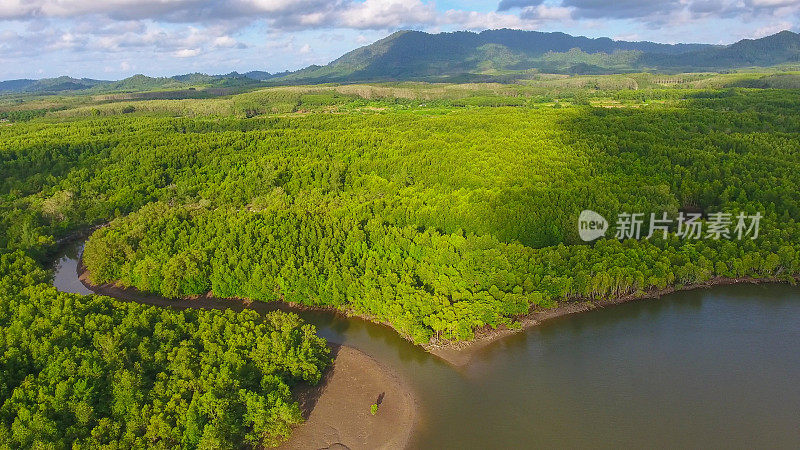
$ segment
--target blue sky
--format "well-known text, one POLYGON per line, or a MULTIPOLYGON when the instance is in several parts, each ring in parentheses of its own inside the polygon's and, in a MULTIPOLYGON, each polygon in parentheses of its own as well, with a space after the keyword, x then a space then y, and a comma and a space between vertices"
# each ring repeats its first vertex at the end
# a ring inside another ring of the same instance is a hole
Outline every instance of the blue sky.
POLYGON ((729 43, 745 38, 762 37, 785 29, 799 31, 800 0, 664 0, 651 2, 640 0, 497 0, 491 1, 353 0, 0 0, 0 79, 37 78, 65 75, 105 79, 119 79, 139 73, 158 77, 193 72, 220 73, 255 70, 278 71, 299 69, 311 64, 325 64, 345 52, 374 41, 398 29, 414 29, 432 32, 505 28, 566 32, 575 35, 673 43, 682 42, 729 43))

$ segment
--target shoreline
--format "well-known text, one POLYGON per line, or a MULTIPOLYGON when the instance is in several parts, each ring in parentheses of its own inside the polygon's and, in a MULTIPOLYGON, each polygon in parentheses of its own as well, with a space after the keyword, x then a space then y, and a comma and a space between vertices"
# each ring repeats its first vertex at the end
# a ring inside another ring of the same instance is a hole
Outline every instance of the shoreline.
POLYGON ((328 344, 332 348, 333 362, 317 386, 301 386, 295 394, 303 412, 304 422, 294 427, 288 440, 277 447, 280 449, 376 449, 400 449, 408 447, 418 418, 419 406, 413 391, 403 379, 368 355, 352 347, 328 344), (379 404, 376 413, 372 415, 371 408, 372 404, 379 404))
MULTIPOLYGON (((763 278, 743 277, 739 278, 721 277, 715 277, 705 282, 678 286, 670 286, 666 288, 647 291, 640 295, 629 294, 614 298, 601 300, 580 300, 562 301, 556 307, 547 309, 535 308, 528 314, 515 318, 520 326, 512 329, 502 326, 495 329, 488 327, 476 331, 474 339, 470 341, 423 344, 424 349, 456 367, 462 367, 468 364, 476 352, 499 340, 512 335, 523 332, 548 320, 607 307, 636 301, 658 299, 663 296, 679 292, 713 288, 717 286, 725 286, 743 284, 759 285, 764 284, 788 284, 788 280, 776 278, 763 278)), ((795 281, 800 281, 800 276, 794 276, 795 281)))
MULTIPOLYGON (((640 300, 655 299, 677 292, 711 288, 717 286, 745 284, 789 283, 786 279, 772 277, 768 278, 740 277, 742 278, 715 277, 705 282, 656 289, 638 294, 628 294, 614 298, 599 300, 574 299, 560 302, 556 307, 546 309, 534 307, 530 313, 513 318, 520 326, 513 328, 503 326, 492 328, 487 326, 475 331, 475 336, 473 340, 455 342, 451 341, 420 344, 414 343, 408 336, 396 329, 389 323, 378 320, 373 317, 331 307, 311 306, 280 301, 271 301, 267 302, 240 298, 224 298, 212 296, 210 292, 204 295, 195 297, 170 299, 159 295, 146 293, 132 287, 121 287, 113 283, 95 285, 88 280, 87 270, 83 263, 82 254, 78 261, 77 272, 78 278, 85 287, 99 295, 105 295, 122 300, 180 309, 195 308, 232 309, 236 310, 253 309, 260 312, 279 310, 290 312, 304 311, 323 312, 339 315, 346 318, 363 320, 391 328, 395 333, 456 368, 461 368, 468 365, 475 353, 481 349, 505 337, 525 331, 547 320, 640 300)), ((800 275, 792 277, 800 282, 800 275)))

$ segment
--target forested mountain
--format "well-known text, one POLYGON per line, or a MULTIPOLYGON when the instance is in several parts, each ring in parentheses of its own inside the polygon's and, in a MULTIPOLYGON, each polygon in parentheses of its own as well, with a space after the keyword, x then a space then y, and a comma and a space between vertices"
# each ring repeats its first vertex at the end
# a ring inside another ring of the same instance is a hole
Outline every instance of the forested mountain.
POLYGON ((619 73, 638 71, 676 71, 724 70, 753 66, 768 66, 800 60, 800 35, 787 31, 758 40, 744 40, 728 46, 718 46, 699 44, 681 44, 673 45, 644 42, 615 41, 607 38, 592 39, 564 34, 502 29, 485 31, 480 33, 462 32, 432 34, 416 31, 400 31, 374 43, 347 53, 324 67, 312 66, 280 79, 287 81, 320 82, 331 81, 384 80, 424 80, 429 81, 458 78, 474 80, 512 74, 531 69, 549 73, 592 74, 619 73))
POLYGON ((476 33, 464 31, 434 34, 417 31, 399 31, 374 43, 350 52, 323 67, 311 66, 285 78, 289 80, 305 80, 332 81, 378 79, 406 79, 450 76, 468 73, 482 73, 494 70, 520 70, 539 68, 549 71, 568 68, 577 64, 586 64, 622 70, 629 69, 632 61, 644 53, 663 54, 669 55, 698 50, 711 47, 703 44, 689 44, 671 45, 648 42, 636 42, 616 41, 606 38, 593 39, 558 33, 501 29, 476 33))

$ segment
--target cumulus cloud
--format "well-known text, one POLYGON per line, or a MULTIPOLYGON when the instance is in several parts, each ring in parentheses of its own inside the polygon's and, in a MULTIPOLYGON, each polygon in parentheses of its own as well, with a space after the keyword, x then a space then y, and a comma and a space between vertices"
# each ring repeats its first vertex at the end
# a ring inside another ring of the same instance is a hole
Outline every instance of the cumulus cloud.
POLYGON ((507 11, 516 8, 523 8, 527 7, 538 6, 543 3, 543 0, 501 0, 498 6, 497 11, 507 11))
MULTIPOLYGON (((192 26, 167 27, 148 21, 114 21, 106 18, 105 20, 82 20, 66 23, 47 22, 45 26, 30 26, 25 29, 9 30, 0 33, 0 57, 20 57, 49 52, 72 53, 101 53, 106 55, 151 52, 170 55, 180 58, 187 58, 215 50, 237 48, 247 48, 245 44, 229 34, 227 27, 215 26, 198 27, 192 26)), ((119 67, 124 71, 132 68, 129 61, 119 67)))
POLYGON ((655 1, 633 0, 516 0, 500 0, 497 11, 521 10, 520 17, 532 17, 536 15, 536 11, 550 9, 566 11, 570 17, 576 20, 585 19, 634 19, 652 23, 662 23, 707 18, 752 17, 762 15, 781 15, 797 13, 800 9, 800 0, 663 0, 655 1))
POLYGON ((238 46, 242 46, 244 44, 238 43, 233 37, 226 35, 213 38, 212 43, 213 47, 218 48, 233 48, 238 46))
POLYGON ((759 38, 771 35, 779 32, 785 30, 792 28, 792 23, 785 21, 779 21, 779 22, 766 25, 758 28, 752 32, 750 37, 755 38, 759 38))
POLYGON ((91 14, 102 14, 118 19, 137 19, 157 17, 164 17, 192 9, 197 13, 198 9, 203 11, 213 7, 213 3, 206 0, 106 0, 102 1, 82 0, 5 0, 0 8, 0 18, 7 19, 27 19, 39 17, 72 17, 91 14))
POLYGON ((349 27, 356 28, 378 28, 393 27, 404 24, 424 24, 436 22, 436 10, 433 2, 425 3, 419 0, 234 0, 4 0, 0 5, 0 20, 27 20, 39 18, 61 18, 97 15, 119 20, 140 20, 145 19, 176 23, 210 23, 234 19, 253 20, 258 19, 267 20, 273 28, 349 27))
POLYGON ((298 30, 320 28, 389 29, 457 24, 460 17, 464 19, 464 28, 490 28, 495 25, 529 27, 524 16, 500 13, 517 6, 542 6, 543 0, 503 0, 497 13, 487 13, 465 10, 438 11, 433 0, 106 0, 101 2, 94 0, 4 0, 0 5, 0 20, 33 20, 47 18, 77 18, 93 16, 111 19, 117 21, 134 21, 149 20, 157 22, 180 23, 216 24, 238 20, 240 24, 263 20, 273 30, 298 30), (487 20, 482 25, 477 20, 487 20))
POLYGON ((418 0, 366 0, 362 3, 354 3, 338 12, 340 24, 346 27, 359 28, 390 28, 402 24, 431 24, 436 22, 437 12, 433 4, 426 4, 418 0))
POLYGON ((573 13, 575 17, 582 18, 626 18, 649 17, 660 15, 668 14, 680 9, 683 6, 681 0, 664 0, 649 2, 638 0, 616 0, 613 2, 602 0, 563 0, 562 6, 573 8, 573 13))
POLYGON ((198 49, 181 49, 176 51, 172 54, 176 57, 181 58, 187 58, 196 56, 200 54, 200 50, 198 49))
POLYGON ((543 4, 524 8, 520 14, 520 17, 529 20, 533 20, 541 22, 558 21, 563 23, 572 19, 572 10, 569 8, 561 6, 550 6, 543 4))
POLYGON ((791 6, 796 6, 800 5, 800 0, 747 0, 745 3, 752 7, 761 8, 775 8, 791 6))
POLYGON ((461 29, 472 30, 504 28, 527 29, 535 26, 535 24, 526 22, 525 20, 515 15, 493 13, 495 12, 485 13, 473 11, 449 10, 444 13, 441 22, 447 24, 457 24, 461 29))

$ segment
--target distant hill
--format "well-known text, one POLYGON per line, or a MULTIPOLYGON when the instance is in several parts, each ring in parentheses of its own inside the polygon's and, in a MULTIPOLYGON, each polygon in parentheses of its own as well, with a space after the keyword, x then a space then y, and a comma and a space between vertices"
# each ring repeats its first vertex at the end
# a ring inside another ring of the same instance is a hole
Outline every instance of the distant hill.
POLYGON ((244 74, 233 73, 226 75, 209 75, 198 73, 187 74, 170 77, 151 77, 139 74, 117 81, 106 81, 86 79, 76 79, 64 76, 56 78, 49 78, 37 80, 26 79, 10 80, 0 82, 0 93, 37 93, 48 94, 73 91, 85 91, 89 93, 132 92, 144 92, 158 90, 180 90, 198 86, 218 88, 256 86, 261 85, 261 79, 266 79, 272 77, 266 72, 251 72, 244 74), (249 73, 256 74, 249 77, 249 73))
POLYGON ((278 73, 271 73, 263 71, 251 71, 241 74, 235 71, 228 74, 222 75, 215 75, 216 78, 244 78, 261 81, 283 76, 287 75, 291 72, 287 71, 278 73))
MULTIPOLYGON (((159 89, 178 89, 183 88, 187 83, 175 78, 179 78, 182 76, 174 77, 150 77, 140 74, 131 77, 118 81, 108 83, 101 86, 96 89, 97 91, 120 92, 135 92, 159 89)), ((186 75, 185 77, 190 77, 190 75, 186 75)))
POLYGON ((533 69, 547 73, 592 74, 621 73, 639 71, 715 71, 754 66, 768 66, 797 61, 800 56, 800 35, 787 31, 757 40, 745 40, 726 46, 699 44, 661 44, 650 42, 617 41, 606 38, 575 37, 562 33, 550 33, 504 29, 479 32, 459 32, 432 34, 416 31, 400 31, 369 45, 353 50, 325 66, 312 66, 276 80, 290 82, 333 82, 393 80, 455 80, 495 78, 509 76, 533 69))
POLYGON ((0 82, 0 93, 15 92, 42 93, 46 93, 89 89, 93 87, 107 82, 99 80, 95 80, 84 78, 78 79, 65 76, 35 80, 25 79, 11 80, 0 82))

